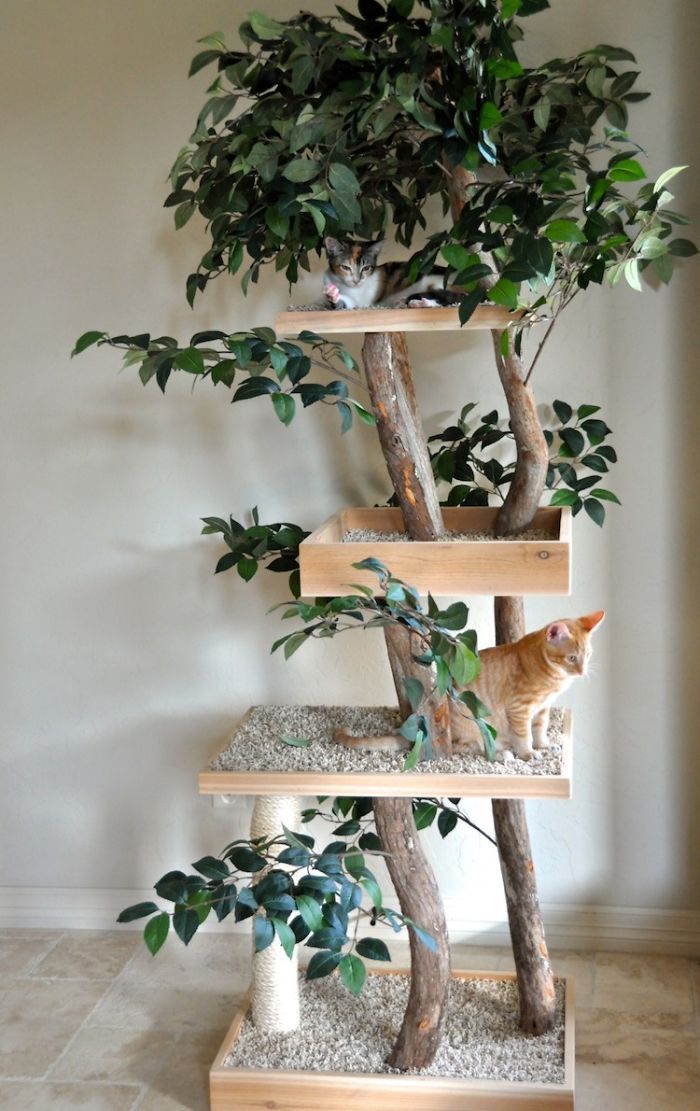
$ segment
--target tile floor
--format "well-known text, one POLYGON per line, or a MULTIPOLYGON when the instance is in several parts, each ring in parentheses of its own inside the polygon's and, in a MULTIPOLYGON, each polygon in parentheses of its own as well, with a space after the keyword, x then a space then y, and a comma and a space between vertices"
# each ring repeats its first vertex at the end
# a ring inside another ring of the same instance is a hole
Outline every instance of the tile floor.
MULTIPOLYGON (((149 956, 136 932, 0 930, 0 1107, 28 1111, 87 1109, 94 1111, 207 1109, 207 1071, 247 984, 250 965, 246 938, 212 934, 196 936, 188 951, 172 936, 156 959, 149 956)), ((682 958, 611 953, 565 953, 554 955, 555 971, 575 976, 577 988, 577 1111, 700 1111, 700 961, 682 958)), ((508 950, 457 945, 454 951, 454 967, 500 970, 512 966, 508 950)))

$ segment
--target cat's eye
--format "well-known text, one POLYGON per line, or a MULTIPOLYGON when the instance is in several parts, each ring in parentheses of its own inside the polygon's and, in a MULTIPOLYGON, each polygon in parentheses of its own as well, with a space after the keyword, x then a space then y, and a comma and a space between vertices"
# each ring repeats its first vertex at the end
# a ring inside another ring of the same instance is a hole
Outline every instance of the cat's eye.
POLYGON ((575 655, 570 655, 567 657, 567 661, 572 664, 575 664, 577 661, 577 656, 575 655))
POLYGON ((346 272, 351 272, 352 269, 351 266, 343 264, 342 266, 341 264, 341 270, 342 270, 346 272))

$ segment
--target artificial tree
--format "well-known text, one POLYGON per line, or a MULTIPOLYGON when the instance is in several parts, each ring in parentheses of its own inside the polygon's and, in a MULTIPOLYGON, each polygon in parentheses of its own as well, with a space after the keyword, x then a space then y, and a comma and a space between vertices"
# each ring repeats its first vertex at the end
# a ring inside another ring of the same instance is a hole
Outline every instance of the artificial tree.
MULTIPOLYGON (((350 393, 358 368, 342 346, 307 331, 291 344, 269 330, 198 333, 183 347, 172 338, 85 333, 75 350, 99 343, 125 348, 145 384, 154 376, 163 392, 173 371, 187 372, 232 390, 234 402, 268 395, 283 425, 295 417, 296 402, 336 404, 344 432, 355 414, 376 425, 394 493, 412 539, 436 539, 444 530, 436 479, 451 482, 450 504, 482 504, 491 491, 502 499, 496 534, 515 534, 529 526, 546 487, 556 486, 551 503, 585 510, 600 525, 613 493, 596 485, 615 457, 595 406, 572 407, 555 402, 562 425, 556 442, 540 425, 531 386, 532 374, 552 327, 572 299, 592 285, 627 283, 638 291, 645 271, 667 283, 676 257, 694 253, 692 243, 673 236, 673 225, 686 220, 668 207, 672 197, 666 187, 678 167, 650 181, 626 129, 628 105, 642 99, 630 51, 606 45, 529 68, 519 62, 515 48, 523 33, 520 20, 549 6, 547 0, 359 0, 358 11, 323 17, 305 12, 284 23, 254 12, 240 28, 241 49, 229 50, 220 34, 206 36, 190 72, 212 65, 218 69, 191 139, 175 161, 169 198, 179 228, 197 211, 206 219, 211 243, 186 285, 190 304, 215 276, 240 273, 243 291, 250 295, 263 265, 271 263, 293 284, 327 235, 373 239, 390 229, 398 243, 412 248, 418 231, 423 241, 410 263, 415 276, 428 271, 440 255, 450 270, 446 282, 462 291, 458 320, 465 326, 484 303, 512 311, 512 325, 492 331, 496 367, 508 407, 508 429, 499 429, 492 414, 471 434, 463 420, 437 436, 443 446, 430 453, 417 409, 405 338, 400 332, 367 334, 362 354, 372 413, 350 393), (511 466, 478 453, 511 435, 517 456, 511 466), (427 229, 425 204, 438 195, 446 218, 441 230, 427 229)), ((307 627, 279 641, 289 655, 310 636, 339 632, 338 614, 374 608, 368 623, 383 625, 399 703, 416 756, 451 752, 447 701, 479 666, 472 633, 448 636, 437 606, 417 618, 417 599, 403 583, 377 608, 361 596, 295 606, 307 627), (434 621, 430 653, 417 651, 417 624, 434 621)), ((411 925, 412 987, 406 1019, 389 1061, 400 1069, 430 1062, 442 1033, 449 975, 447 932, 437 887, 416 839, 410 800, 374 799, 372 811, 405 919, 411 925)), ((522 1027, 534 1034, 552 1022, 555 992, 539 910, 523 801, 493 800, 493 810, 518 976, 522 1027)), ((294 592, 297 548, 305 530, 290 524, 241 526, 234 519, 210 518, 204 531, 222 533, 230 549, 217 569, 236 567, 245 580, 272 554, 271 569, 290 572, 294 592)), ((262 904, 226 894, 228 867, 205 859, 202 883, 163 879, 159 893, 174 900, 176 930, 189 941, 207 905, 253 913, 262 904)), ((496 641, 514 640, 525 633, 522 598, 495 598, 496 641)), ((233 859, 264 868, 277 842, 270 838, 263 846, 234 846, 233 859)), ((147 939, 157 948, 169 923, 148 903, 147 939)), ((283 840, 274 861, 310 851, 307 842, 283 840)), ((291 900, 306 928, 318 926, 316 913, 291 900)), ((276 935, 287 948, 304 939, 303 927, 276 935)), ((484 707, 469 704, 489 743, 484 707)), ((269 923, 259 927, 261 949, 275 934, 269 923)))

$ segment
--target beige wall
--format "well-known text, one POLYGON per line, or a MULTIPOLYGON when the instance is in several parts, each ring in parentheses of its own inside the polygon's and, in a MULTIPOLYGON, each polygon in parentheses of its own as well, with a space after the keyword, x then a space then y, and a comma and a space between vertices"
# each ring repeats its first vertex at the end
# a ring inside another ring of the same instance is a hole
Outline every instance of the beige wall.
MULTIPOLYGON (((248 589, 234 575, 212 577, 218 542, 199 536, 199 517, 260 506, 264 515, 314 525, 338 506, 380 499, 388 490, 372 430, 359 426, 340 441, 334 412, 311 410, 284 431, 264 400, 231 409, 224 393, 174 380, 165 399, 103 351, 67 359, 74 337, 90 327, 187 335, 198 327, 267 324, 288 295, 282 282, 269 275, 245 302, 233 282, 216 284, 192 313, 184 302, 184 278, 202 246, 196 221, 176 235, 163 205, 167 168, 189 133, 207 78, 185 79, 197 36, 221 28, 231 38, 247 6, 236 1, 92 0, 5 2, 0 13, 2 116, 3 507, 3 797, 0 819, 6 906, 15 907, 34 889, 144 889, 162 872, 215 850, 246 827, 248 802, 215 811, 195 794, 195 774, 250 702, 309 700, 376 702, 392 697, 379 639, 307 649, 287 664, 268 655, 278 622, 265 611, 281 595, 281 581, 265 573, 248 589)), ((625 503, 601 534, 588 520, 576 521, 574 597, 527 602, 529 622, 605 607, 609 616, 598 637, 595 676, 570 694, 577 716, 574 801, 531 805, 531 825, 544 903, 700 911, 696 849, 700 806, 696 659, 697 396, 692 292, 698 269, 686 264, 669 292, 593 291, 574 306, 540 362, 537 397, 603 403, 622 462, 610 483, 625 503)), ((685 161, 694 165, 678 184, 679 204, 697 217, 697 4, 675 0, 651 8, 629 0, 553 0, 553 12, 534 18, 530 58, 568 53, 598 41, 624 43, 636 52, 652 99, 637 108, 634 130, 649 147, 652 173, 685 161)), ((468 400, 500 404, 484 338, 449 336, 411 340, 419 389, 431 431, 468 400)), ((452 918, 478 922, 502 917, 498 871, 490 848, 472 836, 450 840, 450 860, 431 838, 452 918)), ((491 634, 487 606, 475 603, 485 643, 491 634)), ((469 806, 473 817, 488 823, 488 805, 469 806)), ((297 4, 283 0, 273 14, 292 13, 297 4)))

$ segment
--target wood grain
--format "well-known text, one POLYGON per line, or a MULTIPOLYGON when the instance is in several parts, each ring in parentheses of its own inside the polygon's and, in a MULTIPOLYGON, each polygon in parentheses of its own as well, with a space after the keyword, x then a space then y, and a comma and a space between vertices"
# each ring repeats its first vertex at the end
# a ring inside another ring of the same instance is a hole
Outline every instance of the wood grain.
MULTIPOLYGON (((213 1111, 344 1111, 348 1108, 378 1111, 487 1111, 574 1111, 574 1039, 575 1001, 573 981, 566 977, 565 1014, 564 1081, 562 1085, 461 1079, 393 1074, 360 1074, 244 1068, 226 1068, 223 1063, 233 1048, 250 1002, 245 1000, 226 1035, 210 1071, 210 1105, 213 1111)), ((466 979, 514 980, 514 973, 454 971, 453 978, 466 979)), ((376 970, 370 974, 405 975, 406 970, 376 970)))
POLYGON ((334 795, 348 797, 396 797, 528 798, 571 798, 572 792, 573 713, 566 709, 562 737, 562 775, 527 776, 512 774, 487 774, 483 775, 375 772, 338 773, 273 771, 262 769, 258 771, 203 771, 199 776, 199 793, 206 795, 334 795))
POLYGON ((297 311, 286 311, 276 314, 275 330, 279 336, 296 336, 305 329, 322 335, 364 333, 395 333, 445 331, 480 330, 502 329, 519 322, 524 313, 513 313, 497 305, 479 306, 464 326, 459 325, 458 308, 376 309, 297 311))
MULTIPOLYGON (((303 541, 300 547, 301 589, 305 596, 326 596, 349 592, 351 582, 369 586, 379 592, 377 576, 371 572, 358 570, 351 565, 371 556, 385 563, 394 576, 402 579, 424 593, 429 590, 435 596, 458 596, 468 594, 570 594, 572 549, 570 512, 568 508, 546 507, 537 511, 532 526, 551 531, 553 539, 537 541, 495 539, 486 541, 343 542, 341 538, 350 529, 356 528, 390 532, 404 532, 401 512, 397 509, 350 508, 341 510, 303 541)), ((450 531, 493 531, 498 508, 443 508, 442 514, 445 528, 450 531)))

